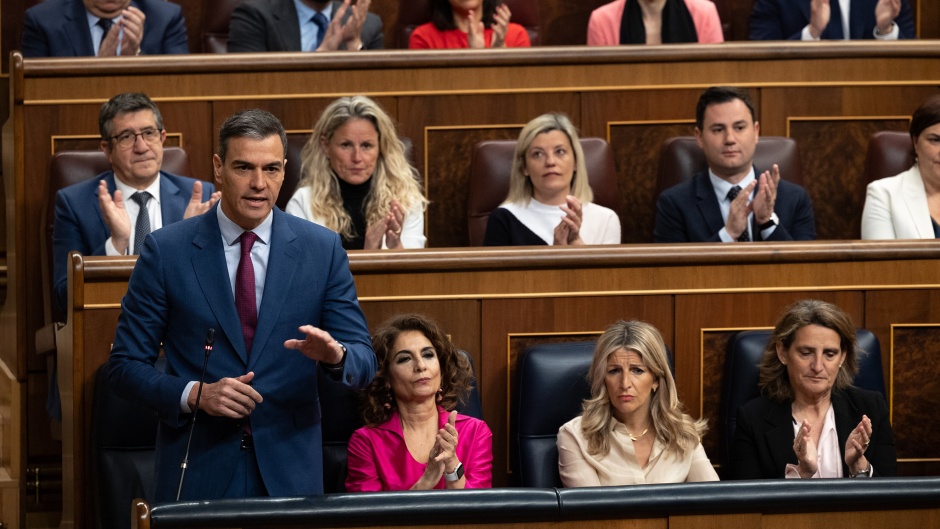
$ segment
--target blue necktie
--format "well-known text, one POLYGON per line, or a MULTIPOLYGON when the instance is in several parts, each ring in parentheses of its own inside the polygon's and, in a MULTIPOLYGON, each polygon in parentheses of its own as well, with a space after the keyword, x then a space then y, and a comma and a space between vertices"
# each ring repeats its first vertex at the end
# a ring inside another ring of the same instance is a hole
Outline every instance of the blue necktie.
POLYGON ((315 44, 311 51, 316 51, 321 45, 328 27, 329 21, 323 13, 318 12, 313 15, 311 20, 318 27, 318 32, 315 44))
POLYGON ((139 255, 141 247, 145 238, 151 231, 151 227, 149 215, 148 204, 151 197, 151 193, 144 191, 140 191, 134 193, 131 197, 139 206, 139 210, 135 226, 135 233, 133 251, 133 255, 139 255))

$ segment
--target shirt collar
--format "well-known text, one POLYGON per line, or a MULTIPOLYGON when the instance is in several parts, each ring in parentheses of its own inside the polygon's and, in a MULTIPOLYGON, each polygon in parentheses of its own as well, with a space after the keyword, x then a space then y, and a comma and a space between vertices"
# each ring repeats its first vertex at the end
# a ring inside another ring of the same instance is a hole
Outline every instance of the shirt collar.
POLYGON ((238 243, 242 233, 246 231, 251 231, 257 235, 258 241, 264 244, 268 244, 270 240, 273 223, 273 209, 265 219, 258 226, 251 230, 246 230, 238 225, 227 217, 224 213, 220 203, 216 208, 219 225, 221 234, 224 241, 228 246, 238 243))
POLYGON ((298 19, 302 25, 310 21, 315 13, 319 12, 326 16, 327 20, 332 20, 333 2, 328 2, 326 6, 322 11, 318 11, 304 3, 302 0, 293 0, 296 9, 298 14, 298 19))
POLYGON ((161 179, 159 173, 157 177, 151 185, 144 189, 138 189, 126 184, 119 179, 115 173, 114 177, 116 190, 122 191, 122 197, 125 201, 130 199, 133 194, 139 191, 145 191, 150 193, 152 203, 159 205, 160 203, 160 183, 161 179))
POLYGON ((755 171, 753 165, 752 165, 747 175, 739 182, 735 184, 732 184, 726 180, 719 177, 709 168, 708 174, 713 187, 718 198, 719 202, 725 200, 730 189, 736 185, 741 187, 742 189, 746 187, 755 179, 755 171))

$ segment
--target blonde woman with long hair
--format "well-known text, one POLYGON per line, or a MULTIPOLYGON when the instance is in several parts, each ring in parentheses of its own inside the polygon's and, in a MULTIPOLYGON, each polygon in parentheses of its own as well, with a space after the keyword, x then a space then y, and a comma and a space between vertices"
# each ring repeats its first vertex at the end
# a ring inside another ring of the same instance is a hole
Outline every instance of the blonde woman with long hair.
POLYGON ((557 440, 560 478, 566 487, 604 486, 653 483, 717 481, 718 477, 699 440, 706 430, 706 421, 693 419, 683 411, 669 366, 665 345, 659 331, 650 324, 637 321, 619 321, 610 326, 597 342, 588 376, 591 387, 591 398, 584 401, 582 414, 560 427, 557 440))
POLYGON ((311 137, 301 152, 301 182, 286 208, 287 212, 324 226, 340 234, 345 249, 423 248, 425 244, 423 211, 427 203, 418 180, 417 170, 406 159, 404 146, 390 117, 370 98, 363 96, 339 98, 326 108, 315 125, 311 137))

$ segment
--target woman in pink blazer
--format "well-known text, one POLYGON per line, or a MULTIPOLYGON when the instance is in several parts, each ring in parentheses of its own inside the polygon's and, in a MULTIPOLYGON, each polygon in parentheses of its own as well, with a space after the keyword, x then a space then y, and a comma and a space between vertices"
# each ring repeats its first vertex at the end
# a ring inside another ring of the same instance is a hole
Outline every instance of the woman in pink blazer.
POLYGON ((724 40, 720 21, 716 7, 710 0, 616 0, 593 11, 589 21, 587 44, 594 46, 614 46, 620 44, 652 44, 697 42, 702 43, 720 43, 724 40))

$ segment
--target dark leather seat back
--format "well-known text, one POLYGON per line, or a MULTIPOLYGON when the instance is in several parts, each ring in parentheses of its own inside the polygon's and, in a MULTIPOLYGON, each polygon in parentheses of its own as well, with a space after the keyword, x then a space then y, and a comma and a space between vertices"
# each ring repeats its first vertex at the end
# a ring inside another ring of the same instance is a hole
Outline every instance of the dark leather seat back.
MULTIPOLYGON (((153 502, 155 473, 154 454, 158 422, 156 412, 128 401, 113 393, 107 383, 109 367, 106 362, 96 372, 92 409, 92 429, 91 454, 98 527, 104 529, 130 528, 130 507, 135 498, 143 498, 153 502)), ((165 359, 161 357, 155 366, 162 371, 165 367, 165 359)))
POLYGON ((203 0, 204 8, 201 32, 202 44, 201 53, 226 53, 231 16, 235 8, 241 0, 203 0))
POLYGON ((518 485, 524 487, 562 487, 558 469, 557 432, 562 425, 580 414, 583 401, 591 396, 586 376, 592 359, 595 341, 538 344, 528 348, 521 353, 517 360, 517 382, 510 409, 510 468, 519 479, 518 485))
MULTIPOLYGON (((738 408, 760 395, 759 384, 759 363, 771 335, 771 330, 740 331, 730 338, 727 345, 724 379, 721 398, 719 443, 722 468, 727 469, 730 459, 730 448, 733 443, 738 408)), ((859 371, 852 383, 857 387, 879 392, 887 398, 881 356, 880 344, 877 338, 871 331, 864 329, 857 329, 858 357, 859 371)))
POLYGON ((911 168, 914 164, 913 144, 909 133, 894 131, 882 131, 874 133, 869 141, 865 163, 864 180, 865 185, 879 179, 896 175, 911 168))
MULTIPOLYGON (((359 392, 339 382, 332 380, 321 371, 318 375, 318 383, 322 422, 322 441, 324 484, 324 493, 345 492, 345 483, 347 472, 347 447, 349 439, 355 430, 362 427, 359 392)), ((458 404, 457 409, 459 413, 483 420, 482 409, 479 393, 474 380, 467 403, 458 404)), ((471 371, 473 368, 472 359, 466 352, 460 351, 471 363, 471 371)))
MULTIPOLYGON (((694 136, 682 136, 667 139, 663 144, 660 151, 656 195, 657 196, 667 189, 690 179, 697 173, 707 168, 706 159, 694 136)), ((770 170, 775 163, 779 166, 781 177, 791 183, 802 185, 802 167, 797 144, 792 138, 769 136, 761 136, 756 147, 753 164, 760 171, 770 170)))
MULTIPOLYGON (((44 299, 51 312, 46 322, 65 322, 65 315, 60 313, 53 297, 52 283, 53 279, 52 242, 56 193, 64 187, 90 179, 101 173, 112 169, 107 157, 101 150, 89 150, 85 151, 60 151, 54 155, 51 162, 45 202, 41 205, 41 218, 44 219, 40 236, 40 255, 43 277, 44 299)), ((178 147, 164 147, 162 170, 182 176, 191 176, 192 172, 187 154, 184 150, 178 147)))
MULTIPOLYGON (((432 0, 399 0, 398 18, 396 34, 398 39, 397 48, 407 48, 412 32, 419 26, 431 21, 432 15, 432 0)), ((505 0, 505 4, 511 9, 511 22, 522 25, 528 32, 532 47, 540 44, 540 20, 539 5, 536 0, 505 0)))
MULTIPOLYGON (((482 246, 489 216, 507 197, 509 190, 509 181, 516 141, 510 140, 482 141, 475 147, 471 162, 468 196, 468 233, 470 246, 482 246)), ((620 198, 612 150, 609 144, 601 138, 581 138, 581 143, 587 167, 589 182, 594 194, 594 202, 619 213, 620 198)))

